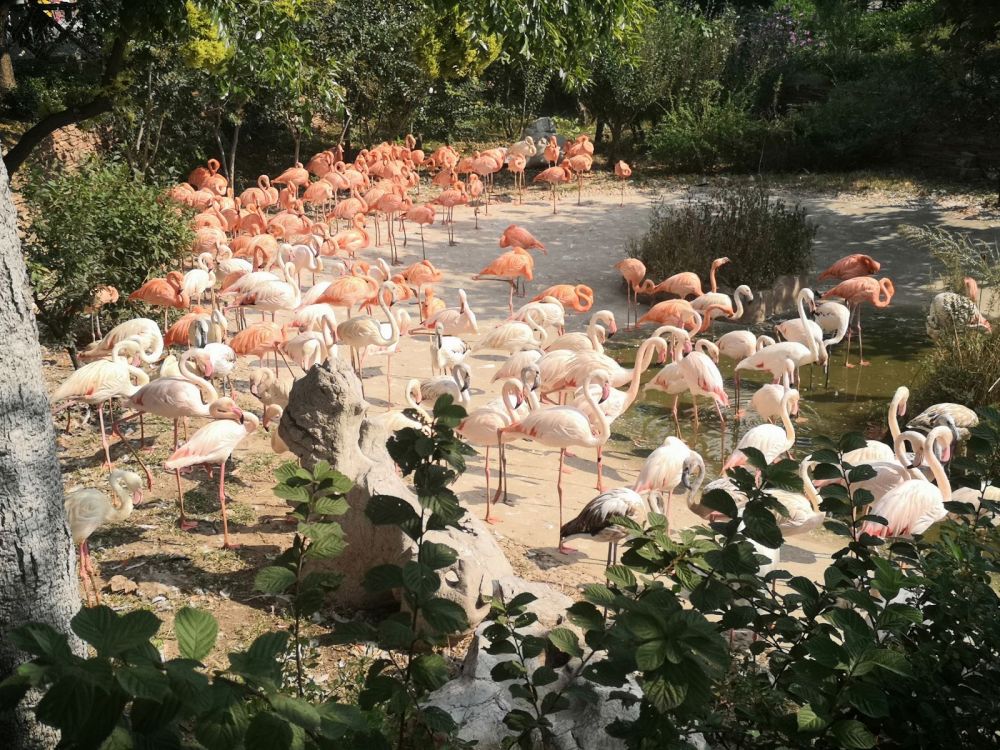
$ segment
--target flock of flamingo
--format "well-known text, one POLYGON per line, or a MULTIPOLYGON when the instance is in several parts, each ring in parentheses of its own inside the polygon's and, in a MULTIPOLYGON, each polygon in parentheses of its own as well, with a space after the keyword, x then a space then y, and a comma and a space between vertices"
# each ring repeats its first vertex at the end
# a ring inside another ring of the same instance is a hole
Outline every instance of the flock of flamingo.
MULTIPOLYGON (((846 340, 848 368, 852 336, 858 335, 858 365, 864 366, 860 318, 862 305, 888 306, 895 291, 891 279, 873 277, 881 265, 867 255, 848 255, 818 276, 839 283, 821 294, 802 288, 797 297, 797 316, 776 325, 774 338, 738 329, 710 338, 716 320, 739 320, 755 293, 742 285, 730 296, 718 290, 715 271, 730 259, 713 260, 706 292, 697 273, 683 271, 655 283, 635 257, 617 263, 628 294, 625 330, 656 326, 638 345, 633 366, 626 367, 604 352, 604 342, 618 330, 613 311, 596 309, 593 289, 581 284, 552 285, 515 310, 514 300, 533 279, 536 257, 549 251, 529 230, 511 223, 498 239, 502 254, 471 278, 503 284, 510 318, 481 328, 464 289, 452 308, 435 291, 445 274, 427 258, 422 228, 439 221, 455 243, 455 209, 489 212, 495 188, 494 175, 505 167, 513 173, 517 202, 523 201, 525 165, 538 154, 548 163, 533 179, 549 186, 555 213, 558 183, 582 182, 593 165, 593 145, 583 134, 561 148, 556 140, 536 144, 530 139, 464 157, 447 145, 426 156, 409 135, 402 144, 381 143, 345 163, 342 148, 327 150, 237 195, 214 159, 193 171, 168 197, 196 210, 190 261, 131 292, 127 299, 162 309, 163 327, 152 317, 131 319, 102 334, 99 312, 120 297, 115 287, 98 287, 89 309, 95 340, 81 356, 87 363, 72 373, 51 396, 59 410, 74 404, 97 409, 106 470, 113 469, 104 409, 108 408, 112 432, 132 453, 151 490, 154 477, 122 426, 137 419, 141 449, 148 450, 143 416, 150 413, 173 422, 172 452, 161 468, 175 479, 180 529, 198 526, 185 513, 180 475, 202 465, 217 474, 224 547, 231 548, 226 507, 225 468, 235 448, 261 427, 269 431, 271 449, 286 451, 277 429, 297 376, 331 358, 350 358, 362 396, 371 359, 384 359, 389 410, 370 417, 390 431, 422 424, 392 404, 391 360, 402 348, 426 347, 430 356, 429 377, 408 379, 403 397, 411 410, 446 393, 469 410, 458 430, 467 442, 484 450, 486 521, 497 522, 496 505, 507 500, 508 445, 524 440, 558 452, 559 545, 580 536, 609 542, 609 564, 625 531, 612 519, 655 509, 683 490, 690 508, 707 519, 714 514, 699 503, 701 488, 725 487, 740 502, 741 495, 725 475, 705 484, 705 460, 675 436, 652 452, 632 485, 605 489, 602 452, 615 421, 649 389, 674 395, 674 417, 681 394, 691 394, 697 423, 699 396, 710 400, 722 423, 730 406, 719 358, 734 361, 735 419, 742 418, 741 389, 746 372, 769 372, 773 382, 755 390, 748 406, 766 421, 745 433, 722 471, 746 463, 745 448, 757 448, 769 462, 791 453, 802 366, 814 363, 828 369, 831 348, 846 340), (596 497, 568 523, 563 520, 563 462, 571 449, 596 449, 596 497), (473 377, 483 377, 482 354, 505 353, 508 359, 491 374, 501 394, 487 403, 472 404, 473 377), (250 361, 247 393, 260 403, 261 417, 238 405, 236 371, 241 359, 250 361), (398 259, 415 224, 421 236, 422 259, 404 267, 398 259), (584 331, 566 331, 567 313, 590 314, 584 331), (491 493, 490 452, 496 448, 499 479, 491 493), (639 297, 654 299, 669 294, 640 315, 639 297), (440 189, 432 199, 417 202, 429 182, 440 189), (655 361, 663 367, 643 385, 641 377, 655 361), (188 436, 189 420, 205 421, 188 436)), ((896 416, 905 412, 907 391, 901 388, 888 409, 893 447, 876 441, 848 460, 875 463, 873 512, 890 522, 870 531, 878 535, 918 534, 944 514, 944 505, 953 495, 942 466, 977 417, 962 406, 938 403, 913 420, 902 433, 896 416)), ((112 500, 94 488, 67 493, 66 506, 75 544, 80 546, 81 578, 94 575, 86 540, 102 523, 124 519, 141 498, 142 477, 130 471, 111 471, 112 500)), ((808 456, 800 464, 805 491, 778 493, 789 514, 778 519, 787 535, 815 528, 823 519, 808 456)), ((947 299, 942 314, 965 316, 964 305, 947 299)), ((614 170, 623 188, 632 171, 621 161, 614 170)), ((976 315, 961 325, 989 326, 973 302, 976 315)))

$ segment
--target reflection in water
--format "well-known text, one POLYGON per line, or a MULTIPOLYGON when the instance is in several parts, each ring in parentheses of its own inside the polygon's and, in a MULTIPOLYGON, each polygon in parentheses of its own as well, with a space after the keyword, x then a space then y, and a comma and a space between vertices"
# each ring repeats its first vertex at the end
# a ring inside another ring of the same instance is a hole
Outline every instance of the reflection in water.
MULTIPOLYGON (((924 310, 891 308, 874 310, 865 308, 864 329, 865 356, 871 367, 844 369, 846 340, 832 350, 830 378, 825 388, 822 369, 808 366, 802 372, 800 412, 796 427, 797 438, 793 457, 801 458, 809 449, 814 435, 838 436, 847 430, 864 430, 867 420, 877 414, 883 427, 889 401, 898 385, 910 385, 920 356, 930 345, 924 331, 924 310)), ((676 435, 705 458, 709 479, 717 475, 723 462, 744 433, 761 420, 751 412, 738 422, 732 419, 733 406, 724 412, 728 421, 723 427, 706 399, 699 399, 701 422, 696 428, 692 417, 690 396, 682 395, 679 408, 680 424, 675 423, 671 411, 673 397, 656 391, 648 391, 639 398, 634 406, 614 423, 609 447, 644 458, 668 436, 676 435)), ((632 367, 638 342, 653 330, 649 329, 638 334, 618 335, 606 345, 606 352, 624 365, 632 367)), ((748 405, 755 387, 769 381, 767 375, 744 374, 744 403, 748 405)), ((732 405, 735 398, 732 361, 723 360, 720 366, 732 405)), ((715 339, 734 327, 718 322, 709 338, 715 339)), ((773 324, 766 323, 752 328, 755 333, 773 334, 773 324)), ((660 368, 654 365, 644 375, 643 382, 652 378, 660 368)), ((854 341, 851 361, 856 361, 857 349, 854 341)))

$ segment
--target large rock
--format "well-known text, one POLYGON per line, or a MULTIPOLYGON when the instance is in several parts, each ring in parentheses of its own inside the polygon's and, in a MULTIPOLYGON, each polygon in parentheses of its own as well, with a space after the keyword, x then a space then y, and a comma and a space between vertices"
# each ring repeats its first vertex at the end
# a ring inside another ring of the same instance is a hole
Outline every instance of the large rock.
POLYGON ((531 168, 548 167, 543 154, 543 150, 550 137, 555 135, 561 149, 565 149, 566 138, 557 134, 555 125, 552 119, 548 117, 540 117, 527 125, 522 131, 521 139, 531 136, 537 147, 537 154, 528 160, 527 166, 531 168))
MULTIPOLYGON (((307 469, 324 459, 354 482, 354 487, 348 494, 349 511, 339 519, 350 547, 337 559, 324 563, 345 576, 333 599, 343 607, 368 609, 392 604, 391 594, 372 595, 363 588, 362 581, 367 570, 379 564, 402 564, 414 558, 416 545, 396 527, 372 525, 363 512, 372 495, 388 495, 405 499, 419 512, 418 500, 399 476, 385 446, 388 436, 380 426, 364 418, 369 406, 360 395, 360 383, 347 363, 334 359, 323 365, 314 366, 303 378, 295 382, 279 427, 279 435, 307 469)), ((462 528, 429 532, 426 539, 451 546, 459 552, 456 564, 440 572, 445 585, 439 595, 456 601, 466 610, 472 628, 489 612, 488 597, 492 596, 496 580, 514 573, 494 538, 479 520, 466 514, 462 528)))
MULTIPOLYGON (((502 719, 513 708, 529 709, 527 705, 513 699, 508 691, 511 681, 494 682, 490 674, 496 664, 511 659, 510 655, 492 655, 486 652, 489 642, 482 635, 489 623, 483 623, 476 631, 463 665, 461 675, 430 695, 426 703, 445 710, 461 727, 458 737, 468 740, 478 740, 477 750, 499 750, 506 732, 502 719)), ((590 699, 572 698, 570 709, 550 717, 554 725, 555 740, 552 750, 607 750, 624 747, 623 743, 610 737, 604 728, 617 718, 635 719, 639 713, 637 705, 627 709, 620 702, 612 699, 609 694, 615 690, 579 680, 579 684, 592 690, 590 699)), ((527 582, 517 578, 506 578, 497 582, 497 591, 507 599, 523 591, 529 591, 539 598, 528 607, 539 616, 538 622, 523 632, 544 636, 554 626, 560 624, 562 615, 573 600, 545 584, 527 582)), ((580 666, 579 659, 573 659, 558 670, 558 681, 539 689, 542 694, 562 688, 580 666)), ((532 671, 543 664, 544 654, 528 662, 532 671)), ((633 680, 624 688, 638 697, 641 691, 633 680)))

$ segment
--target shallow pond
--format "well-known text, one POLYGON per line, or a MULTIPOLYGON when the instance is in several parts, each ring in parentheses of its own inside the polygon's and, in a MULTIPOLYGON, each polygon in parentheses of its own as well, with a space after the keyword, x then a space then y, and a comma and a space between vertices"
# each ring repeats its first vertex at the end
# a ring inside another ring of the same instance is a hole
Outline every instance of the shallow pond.
MULTIPOLYGON (((870 367, 844 368, 846 341, 832 348, 829 383, 825 386, 823 371, 817 367, 805 367, 802 372, 800 411, 796 427, 796 458, 808 451, 813 436, 824 435, 835 437, 848 430, 864 431, 874 421, 883 428, 889 401, 898 385, 911 385, 921 356, 930 346, 924 330, 924 310, 891 308, 876 311, 866 306, 863 311, 865 355, 870 367)), ((699 398, 700 425, 696 428, 692 416, 690 395, 682 395, 679 407, 679 424, 675 422, 671 410, 674 397, 651 390, 640 397, 632 408, 613 424, 610 446, 614 449, 644 457, 670 435, 677 435, 702 454, 708 466, 708 478, 715 475, 744 432, 761 421, 755 413, 749 413, 740 421, 733 420, 735 397, 732 360, 723 359, 720 365, 732 406, 724 412, 728 424, 721 426, 710 400, 699 398)), ((646 329, 639 333, 619 334, 606 345, 607 353, 627 366, 633 365, 637 343, 652 330, 646 329)), ((768 374, 751 373, 743 379, 741 406, 746 409, 755 388, 770 381, 768 374)), ((766 322, 751 328, 755 333, 773 335, 773 323, 766 322)), ((734 328, 717 322, 712 340, 734 328)), ((653 365, 644 376, 644 382, 652 378, 660 367, 653 365)), ((857 340, 852 343, 851 362, 857 362, 857 340)))

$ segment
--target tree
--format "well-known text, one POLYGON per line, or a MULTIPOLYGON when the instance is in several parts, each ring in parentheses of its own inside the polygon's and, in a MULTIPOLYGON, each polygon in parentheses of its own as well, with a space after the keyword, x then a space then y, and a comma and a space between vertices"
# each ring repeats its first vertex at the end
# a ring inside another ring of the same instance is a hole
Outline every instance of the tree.
MULTIPOLYGON (((41 368, 41 357, 30 289, 18 239, 15 213, 4 167, 0 166, 0 280, 5 291, 0 297, 0 326, 5 331, 4 344, 0 349, 0 405, 0 512, 0 680, 10 674, 26 657, 9 642, 8 632, 30 621, 41 621, 61 632, 69 633, 69 621, 79 606, 79 594, 75 583, 73 546, 63 510, 63 492, 50 407, 41 368)), ((34 721, 32 710, 20 708, 16 712, 0 713, 0 734, 9 750, 46 747, 55 744, 52 732, 34 721)))
MULTIPOLYGON (((128 68, 132 47, 137 41, 177 37, 185 21, 184 3, 180 0, 80 0, 73 32, 80 45, 96 52, 96 60, 84 64, 81 79, 84 84, 63 109, 47 114, 25 132, 4 157, 6 171, 12 174, 20 168, 33 150, 45 137, 60 128, 110 112, 121 90, 122 78, 128 68)), ((39 6, 39 0, 29 0, 28 6, 39 6)), ((0 11, 0 21, 8 19, 0 11)), ((1 28, 0 33, 6 33, 9 29, 1 28)))

